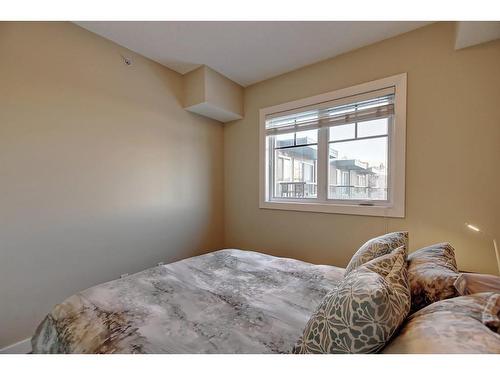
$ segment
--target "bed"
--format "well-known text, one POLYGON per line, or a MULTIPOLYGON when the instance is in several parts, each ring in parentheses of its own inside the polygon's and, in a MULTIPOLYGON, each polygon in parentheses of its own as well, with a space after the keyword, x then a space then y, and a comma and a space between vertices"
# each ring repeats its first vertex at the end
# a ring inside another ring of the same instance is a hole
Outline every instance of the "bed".
POLYGON ((335 266, 315 265, 292 259, 280 258, 255 252, 230 249, 226 249, 164 265, 157 266, 138 273, 89 288, 70 297, 53 309, 41 323, 32 339, 33 353, 289 353, 313 311, 327 293, 343 278, 344 269, 335 266))

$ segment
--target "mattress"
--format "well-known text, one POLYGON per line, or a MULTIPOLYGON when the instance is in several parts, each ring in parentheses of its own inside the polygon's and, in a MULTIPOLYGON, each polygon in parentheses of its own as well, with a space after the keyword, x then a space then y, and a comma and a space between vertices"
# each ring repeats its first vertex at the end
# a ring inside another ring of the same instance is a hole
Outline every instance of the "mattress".
POLYGON ((255 252, 227 249, 152 268, 127 277, 95 286, 71 296, 52 310, 41 323, 32 339, 33 353, 288 353, 299 337, 311 314, 327 292, 334 288, 343 277, 344 269, 326 265, 315 265, 297 260, 275 257, 255 252))

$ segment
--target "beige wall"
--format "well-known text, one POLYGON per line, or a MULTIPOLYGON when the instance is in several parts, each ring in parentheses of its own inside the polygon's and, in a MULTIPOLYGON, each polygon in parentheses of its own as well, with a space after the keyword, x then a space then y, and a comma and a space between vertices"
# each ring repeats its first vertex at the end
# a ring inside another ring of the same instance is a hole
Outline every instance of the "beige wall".
POLYGON ((243 114, 243 94, 244 90, 243 87, 217 72, 205 66, 206 84, 205 88, 206 92, 207 101, 217 106, 242 117, 243 114))
POLYGON ((366 240, 387 231, 410 230, 411 250, 439 241, 450 241, 456 247, 458 262, 463 270, 496 272, 495 257, 491 243, 485 238, 466 231, 463 222, 470 221, 500 237, 500 40, 458 51, 454 50, 454 23, 438 23, 248 87, 245 91, 245 118, 224 127, 225 181, 225 246, 249 249, 315 262, 345 266, 358 246, 366 240), (258 208, 258 109, 397 74, 408 72, 406 219, 398 219, 315 213, 278 211, 258 208))
POLYGON ((77 291, 108 280, 155 265, 159 261, 172 261, 223 246, 223 129, 219 123, 189 113, 182 108, 182 76, 78 27, 69 23, 0 23, 0 347, 31 336, 37 324, 52 306, 77 291), (131 55, 135 63, 129 67, 122 62, 120 54, 131 55))
POLYGON ((239 247, 321 263, 345 265, 356 248, 368 238, 390 230, 409 229, 412 250, 433 242, 450 240, 456 247, 460 267, 472 271, 495 272, 494 252, 486 239, 464 231, 463 223, 469 220, 499 236, 500 88, 500 41, 454 52, 454 24, 437 24, 253 85, 245 90, 245 119, 223 126, 182 110, 182 76, 69 23, 0 23, 0 347, 27 337, 52 306, 78 290, 118 277, 121 273, 139 271, 161 261, 167 262, 221 247, 239 247), (396 219, 258 209, 258 109, 395 74, 408 71, 407 218, 396 219), (121 53, 133 57, 134 64, 128 68, 121 60, 121 53))
POLYGON ((183 99, 183 106, 184 108, 188 107, 202 103, 206 101, 206 78, 205 80, 206 71, 205 67, 202 66, 188 73, 183 76, 183 90, 184 94, 183 99))

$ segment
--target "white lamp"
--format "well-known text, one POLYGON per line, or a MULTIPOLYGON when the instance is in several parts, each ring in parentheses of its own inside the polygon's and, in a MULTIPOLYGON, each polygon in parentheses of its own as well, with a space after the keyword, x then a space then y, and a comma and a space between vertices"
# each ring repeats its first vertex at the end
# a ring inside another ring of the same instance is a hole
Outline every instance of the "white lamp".
POLYGON ((466 227, 471 230, 475 232, 479 232, 490 238, 493 242, 493 244, 495 252, 499 274, 500 274, 500 257, 498 248, 497 244, 496 239, 484 232, 480 230, 477 226, 467 223, 465 223, 466 227))

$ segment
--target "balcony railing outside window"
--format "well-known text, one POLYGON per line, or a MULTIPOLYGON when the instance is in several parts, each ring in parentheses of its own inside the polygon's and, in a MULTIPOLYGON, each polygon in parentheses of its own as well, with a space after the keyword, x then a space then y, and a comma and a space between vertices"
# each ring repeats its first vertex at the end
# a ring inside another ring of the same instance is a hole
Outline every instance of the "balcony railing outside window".
POLYGON ((293 182, 289 181, 277 182, 277 188, 278 196, 282 198, 302 198, 317 197, 317 185, 316 183, 300 181, 293 182))
MULTIPOLYGON (((341 200, 387 200, 387 188, 338 185, 329 185, 329 196, 341 200)), ((317 196, 317 184, 308 182, 298 181, 294 182, 288 181, 277 182, 276 192, 277 191, 277 196, 283 198, 309 198, 317 196)))
POLYGON ((344 185, 329 185, 329 196, 335 199, 346 200, 387 200, 387 188, 371 187, 346 186, 344 185))

